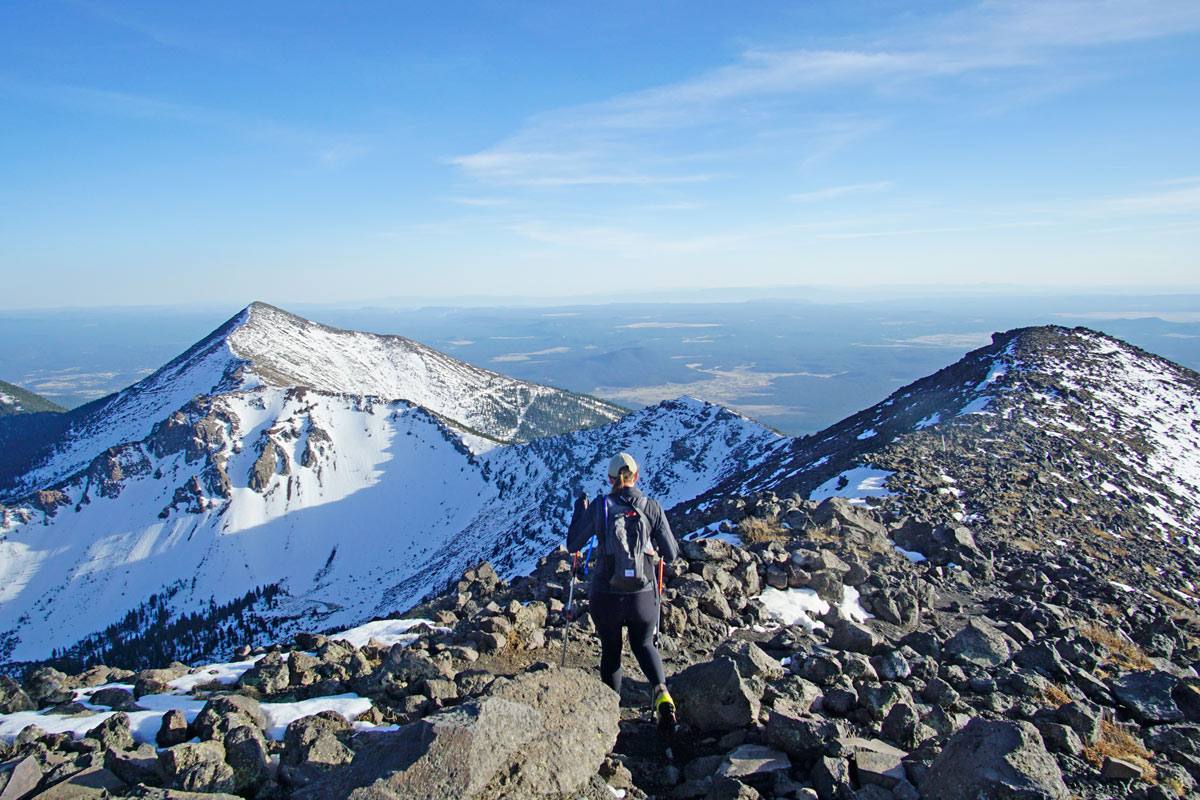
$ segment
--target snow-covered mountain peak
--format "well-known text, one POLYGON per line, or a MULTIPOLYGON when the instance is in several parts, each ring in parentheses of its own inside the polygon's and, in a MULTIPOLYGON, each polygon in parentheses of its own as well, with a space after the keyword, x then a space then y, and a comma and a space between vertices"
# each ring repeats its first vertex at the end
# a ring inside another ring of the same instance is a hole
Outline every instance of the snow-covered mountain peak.
POLYGON ((502 443, 521 442, 604 424, 620 418, 626 410, 602 400, 512 378, 465 363, 404 337, 337 329, 310 321, 264 303, 255 303, 245 308, 196 345, 138 383, 66 414, 61 427, 42 443, 25 447, 30 455, 19 464, 5 464, 0 471, 0 501, 15 499, 70 477, 104 450, 147 437, 154 426, 195 398, 250 390, 263 386, 312 389, 322 392, 411 403, 449 421, 455 428, 502 443))

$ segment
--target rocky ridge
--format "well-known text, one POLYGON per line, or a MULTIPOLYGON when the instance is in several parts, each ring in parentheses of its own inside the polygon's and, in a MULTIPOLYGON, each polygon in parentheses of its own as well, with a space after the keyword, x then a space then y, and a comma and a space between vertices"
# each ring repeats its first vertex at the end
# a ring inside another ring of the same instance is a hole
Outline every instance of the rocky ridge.
MULTIPOLYGON (((1008 553, 1041 552, 1042 562, 1073 568, 1096 587, 1093 597, 1130 592, 1192 619, 1200 593, 1200 397, 1200 374, 1091 330, 1050 327, 996 333, 992 344, 929 377, 898 390, 890 398, 814 436, 790 441, 753 468, 674 511, 688 528, 751 516, 780 519, 779 496, 804 496, 863 464, 887 474, 886 489, 874 500, 895 515, 920 520, 946 520, 967 525, 984 549, 1008 553)), ((1052 592, 1053 581, 1044 575, 1034 582, 1052 592)))
MULTIPOLYGON (((183 665, 132 673, 98 667, 76 677, 42 669, 20 685, 4 679, 0 710, 41 707, 62 715, 109 707, 114 712, 80 739, 26 727, 4 752, 7 780, 25 780, 22 798, 59 797, 66 784, 81 798, 98 780, 112 796, 180 797, 231 793, 244 797, 606 797, 623 790, 629 798, 947 798, 960 796, 1078 798, 1195 796, 1200 772, 1200 630, 1157 616, 1144 634, 1131 607, 1110 620, 1066 580, 1050 597, 1023 578, 1030 564, 1009 554, 984 551, 955 519, 933 527, 833 497, 823 502, 779 501, 796 526, 767 533, 749 517, 740 527, 745 547, 717 538, 690 538, 667 571, 660 639, 681 723, 669 737, 659 733, 645 711, 648 686, 632 662, 621 698, 593 678, 598 655, 586 616, 576 621, 560 668, 572 560, 562 549, 545 556, 531 574, 506 582, 486 563, 467 570, 446 592, 411 611, 426 617, 410 644, 356 646, 325 635, 304 633, 285 645, 238 654, 255 662, 233 684, 201 683, 194 689, 200 712, 163 714, 152 744, 131 739, 130 716, 189 669, 183 665), (278 739, 270 737, 259 703, 339 697, 349 690, 372 702, 354 721, 328 710, 294 720, 278 739), (803 620, 773 617, 772 593, 791 590, 821 600, 803 620), (912 562, 892 541, 919 539, 928 560, 912 562), (863 619, 846 599, 854 596, 871 618, 863 619)), ((586 583, 574 593, 586 609, 586 583)), ((1125 592, 1113 603, 1137 602, 1125 592)))

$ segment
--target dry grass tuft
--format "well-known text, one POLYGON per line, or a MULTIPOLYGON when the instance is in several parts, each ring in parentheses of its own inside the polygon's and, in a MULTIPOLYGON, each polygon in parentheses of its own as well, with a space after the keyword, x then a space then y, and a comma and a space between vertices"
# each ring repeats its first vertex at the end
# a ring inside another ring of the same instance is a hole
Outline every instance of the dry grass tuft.
POLYGON ((1186 794, 1186 788, 1180 778, 1174 776, 1170 776, 1161 781, 1161 785, 1175 794, 1175 796, 1182 797, 1186 794))
POLYGON ((789 540, 790 536, 788 530, 774 521, 757 517, 747 517, 737 524, 737 533, 745 544, 752 544, 775 541, 780 542, 789 540))
POLYGON ((1103 626, 1091 623, 1086 623, 1080 627, 1080 633, 1085 637, 1104 646, 1110 650, 1111 654, 1104 663, 1110 664, 1127 671, 1144 671, 1154 669, 1154 665, 1140 647, 1103 626))
POLYGON ((1073 702, 1073 698, 1058 686, 1054 684, 1049 684, 1042 692, 1041 699, 1046 705, 1054 708, 1058 708, 1069 703, 1073 702))
POLYGON ((1010 544, 1017 549, 1027 552, 1037 552, 1043 548, 1039 543, 1028 537, 1021 536, 1010 540, 1010 544))
POLYGON ((1085 747, 1085 758, 1097 768, 1101 767, 1106 757, 1117 758, 1136 765, 1142 770, 1144 781, 1151 784, 1157 784, 1157 773, 1151 762, 1153 756, 1141 742, 1124 729, 1104 719, 1101 723, 1101 734, 1098 743, 1085 747))

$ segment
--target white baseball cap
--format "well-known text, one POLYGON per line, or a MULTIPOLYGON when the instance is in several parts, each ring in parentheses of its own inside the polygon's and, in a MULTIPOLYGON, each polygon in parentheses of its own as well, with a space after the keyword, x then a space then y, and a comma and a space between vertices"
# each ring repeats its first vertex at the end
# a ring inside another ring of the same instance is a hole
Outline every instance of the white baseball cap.
POLYGON ((637 464, 633 457, 627 453, 622 452, 612 457, 609 463, 609 476, 613 478, 619 477, 621 468, 626 466, 631 474, 635 474, 639 471, 637 464))

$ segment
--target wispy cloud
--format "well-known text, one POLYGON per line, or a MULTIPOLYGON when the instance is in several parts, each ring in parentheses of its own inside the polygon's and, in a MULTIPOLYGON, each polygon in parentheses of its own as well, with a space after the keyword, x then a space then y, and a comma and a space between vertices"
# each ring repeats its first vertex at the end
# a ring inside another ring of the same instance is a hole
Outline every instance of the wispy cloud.
POLYGON ((830 187, 807 192, 788 195, 789 200, 802 202, 821 201, 851 195, 880 192, 892 188, 893 184, 889 181, 880 181, 869 183, 863 183, 830 187))
POLYGON ((1051 223, 1043 221, 1029 221, 970 226, 955 226, 884 230, 818 234, 818 238, 827 239, 854 239, 922 235, 973 232, 1019 228, 1046 227, 1051 223))
POLYGON ((508 205, 512 202, 510 198, 477 196, 470 197, 466 196, 448 197, 449 202, 475 207, 498 207, 508 205))
POLYGON ((239 42, 224 38, 205 36, 194 31, 163 24, 142 15, 131 14, 127 9, 117 10, 109 5, 88 0, 66 0, 67 4, 81 11, 118 28, 131 32, 159 46, 181 50, 230 62, 243 62, 252 48, 246 41, 239 42))
POLYGON ((30 101, 65 108, 130 119, 169 121, 219 130, 242 139, 286 147, 304 154, 306 158, 321 166, 334 167, 354 161, 371 152, 372 148, 364 137, 322 132, 283 123, 277 120, 139 94, 81 85, 35 83, 0 76, 0 92, 18 96, 30 101))
POLYGON ((697 323, 675 322, 640 322, 623 325, 617 327, 634 329, 651 328, 673 329, 676 328, 697 328, 722 327, 722 323, 697 323))
MULTIPOLYGON (((689 170, 687 154, 678 152, 679 131, 702 128, 724 143, 715 150, 737 151, 737 137, 753 121, 755 136, 772 126, 793 125, 797 118, 818 119, 800 99, 825 90, 852 87, 892 94, 905 85, 1008 70, 1037 71, 1063 86, 1071 86, 1055 70, 1058 54, 1077 49, 1158 38, 1200 29, 1200 4, 1163 0, 993 0, 936 19, 922 19, 918 32, 902 31, 862 46, 840 49, 747 49, 735 61, 685 80, 533 115, 517 132, 488 148, 449 160, 470 176, 488 182, 560 187, 605 184, 643 185, 706 180, 711 173, 689 170)), ((862 119, 857 129, 813 131, 806 137, 792 137, 786 142, 798 164, 888 123, 862 119)))
POLYGON ((1178 186, 1182 187, 1115 198, 1105 204, 1108 210, 1124 214, 1165 215, 1191 215, 1200 214, 1200 178, 1188 178, 1162 182, 1162 185, 1178 186))

